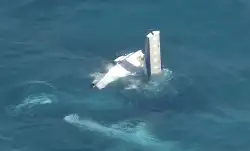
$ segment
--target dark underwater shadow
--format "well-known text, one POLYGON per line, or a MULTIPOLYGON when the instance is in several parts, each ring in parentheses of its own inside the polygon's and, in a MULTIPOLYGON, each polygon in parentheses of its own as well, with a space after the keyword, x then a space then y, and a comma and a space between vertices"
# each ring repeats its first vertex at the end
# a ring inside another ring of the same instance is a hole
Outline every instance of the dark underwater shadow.
MULTIPOLYGON (((205 97, 204 93, 199 87, 199 86, 192 82, 191 78, 179 76, 181 77, 176 77, 170 80, 168 84, 158 93, 154 93, 157 94, 151 97, 147 97, 144 93, 132 91, 124 93, 123 94, 122 96, 126 99, 132 104, 133 104, 135 110, 142 112, 163 112, 171 110, 172 111, 180 113, 186 113, 186 114, 194 112, 202 112, 209 109, 210 105, 209 100, 210 99, 205 97)), ((150 91, 145 93, 150 94, 150 91)))

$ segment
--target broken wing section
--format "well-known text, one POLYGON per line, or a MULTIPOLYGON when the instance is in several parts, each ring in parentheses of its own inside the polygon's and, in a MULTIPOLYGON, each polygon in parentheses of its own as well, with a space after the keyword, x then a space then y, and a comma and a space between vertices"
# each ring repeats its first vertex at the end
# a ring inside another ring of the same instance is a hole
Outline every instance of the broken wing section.
POLYGON ((129 54, 125 56, 121 56, 114 60, 114 61, 118 63, 110 69, 104 76, 104 77, 99 80, 100 81, 95 81, 93 82, 94 86, 98 88, 98 89, 102 89, 112 82, 113 82, 119 79, 127 76, 136 74, 142 71, 143 71, 143 60, 144 55, 141 50, 139 50, 137 51, 129 54))

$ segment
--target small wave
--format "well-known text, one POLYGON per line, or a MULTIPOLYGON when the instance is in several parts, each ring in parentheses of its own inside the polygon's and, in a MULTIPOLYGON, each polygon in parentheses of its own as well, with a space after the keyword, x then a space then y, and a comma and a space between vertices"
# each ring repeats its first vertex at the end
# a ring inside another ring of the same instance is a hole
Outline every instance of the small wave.
POLYGON ((64 117, 64 120, 72 124, 77 123, 79 120, 79 116, 76 114, 71 114, 69 115, 64 117))
POLYGON ((119 139, 129 143, 133 143, 139 145, 143 147, 148 147, 152 149, 162 150, 167 151, 171 144, 166 145, 165 143, 159 140, 152 134, 147 130, 147 125, 145 122, 141 122, 141 121, 135 123, 130 121, 127 121, 116 124, 109 125, 109 126, 102 124, 99 123, 93 120, 87 119, 80 119, 79 115, 75 114, 71 114, 64 117, 64 121, 80 128, 81 129, 89 130, 95 132, 101 133, 107 137, 111 137, 115 139, 119 139))
POLYGON ((35 95, 31 95, 24 99, 23 103, 20 104, 16 106, 16 109, 18 109, 26 107, 30 108, 36 105, 39 105, 50 104, 54 101, 55 101, 54 97, 53 95, 49 95, 42 93, 43 94, 35 95))
POLYGON ((130 92, 130 91, 134 92, 143 93, 144 95, 149 97, 157 95, 163 91, 163 89, 167 87, 169 83, 169 82, 173 77, 172 71, 168 69, 163 69, 163 75, 160 77, 156 79, 153 79, 147 82, 144 82, 141 78, 137 78, 131 77, 127 78, 125 82, 128 83, 124 88, 125 93, 126 91, 130 92))
POLYGON ((43 84, 51 88, 55 89, 55 87, 51 84, 45 81, 33 80, 34 81, 29 81, 24 84, 43 84))
POLYGON ((172 71, 168 69, 163 69, 163 74, 162 78, 151 80, 147 83, 145 83, 140 79, 132 78, 132 77, 128 79, 129 84, 124 88, 128 90, 133 89, 142 89, 151 90, 155 90, 159 91, 159 87, 164 85, 168 84, 169 80, 170 80, 174 77, 172 75, 172 71))
POLYGON ((117 124, 112 124, 111 126, 107 126, 94 121, 89 119, 80 119, 79 115, 75 114, 71 114, 69 115, 64 117, 64 120, 68 123, 72 124, 81 128, 84 128, 88 130, 98 132, 110 137, 121 139, 128 142, 132 142, 143 145, 147 145, 151 141, 157 141, 157 139, 152 136, 146 129, 146 124, 142 122, 138 123, 134 125, 128 122, 121 123, 117 124))

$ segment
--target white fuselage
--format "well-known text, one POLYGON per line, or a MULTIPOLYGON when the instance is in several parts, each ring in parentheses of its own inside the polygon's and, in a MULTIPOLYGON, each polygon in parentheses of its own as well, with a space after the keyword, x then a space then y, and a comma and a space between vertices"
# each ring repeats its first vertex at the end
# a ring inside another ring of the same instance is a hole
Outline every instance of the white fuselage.
POLYGON ((102 89, 104 88, 110 83, 124 77, 131 75, 135 75, 139 72, 145 72, 143 73, 149 77, 151 78, 149 79, 156 78, 156 80, 160 74, 161 76, 162 66, 160 47, 160 31, 152 31, 147 35, 146 46, 143 54, 142 50, 139 50, 135 52, 122 56, 119 57, 114 60, 115 64, 114 66, 110 68, 108 72, 99 80, 94 80, 92 83, 93 86, 99 88, 97 89, 102 89))
POLYGON ((98 89, 102 89, 106 87, 109 83, 113 82, 119 79, 127 76, 136 74, 137 72, 141 72, 143 69, 144 61, 143 59, 144 55, 141 50, 139 50, 137 51, 124 56, 121 56, 114 60, 116 63, 116 65, 109 69, 109 71, 105 74, 103 78, 102 78, 98 81, 93 81, 93 82, 98 89))

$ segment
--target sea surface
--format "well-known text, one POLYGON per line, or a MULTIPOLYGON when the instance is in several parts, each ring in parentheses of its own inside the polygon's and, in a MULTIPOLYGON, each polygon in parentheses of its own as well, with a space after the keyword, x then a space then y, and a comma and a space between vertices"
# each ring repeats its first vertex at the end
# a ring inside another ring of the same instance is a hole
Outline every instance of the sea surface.
POLYGON ((250 0, 245 0, 101 0, 0 0, 0 151, 250 151, 250 0), (150 29, 160 30, 161 42, 161 50, 165 76, 163 81, 146 83, 137 78, 129 77, 111 84, 106 88, 100 91, 90 87, 91 82, 106 71, 111 61, 120 55, 145 48, 145 37, 150 29))

